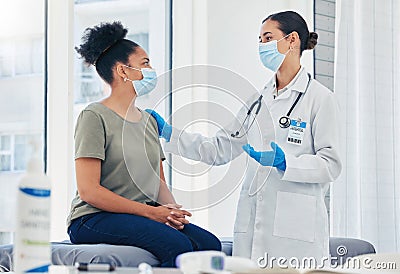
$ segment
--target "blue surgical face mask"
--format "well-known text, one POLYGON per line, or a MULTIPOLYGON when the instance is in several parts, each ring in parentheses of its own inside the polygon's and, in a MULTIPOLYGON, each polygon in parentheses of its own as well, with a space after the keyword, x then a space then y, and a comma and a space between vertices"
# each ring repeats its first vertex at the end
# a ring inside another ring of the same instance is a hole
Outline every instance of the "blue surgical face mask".
POLYGON ((143 79, 139 80, 131 80, 127 78, 124 78, 124 81, 131 81, 134 88, 138 97, 150 93, 156 87, 157 81, 157 75, 155 70, 153 69, 147 68, 143 68, 139 69, 124 65, 125 67, 136 70, 141 71, 142 75, 143 75, 143 79))
POLYGON ((289 34, 284 37, 278 40, 274 40, 266 43, 259 43, 259 53, 261 61, 265 67, 273 71, 273 72, 277 72, 279 68, 282 64, 286 56, 286 55, 290 50, 290 48, 286 54, 283 54, 278 51, 277 43, 285 38, 291 34, 289 34))

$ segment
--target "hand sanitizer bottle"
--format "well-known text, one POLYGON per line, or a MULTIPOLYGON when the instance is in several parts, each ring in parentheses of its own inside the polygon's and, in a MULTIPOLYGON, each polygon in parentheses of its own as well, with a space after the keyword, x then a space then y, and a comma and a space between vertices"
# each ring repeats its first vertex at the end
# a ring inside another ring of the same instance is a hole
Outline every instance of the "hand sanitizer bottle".
POLYGON ((44 174, 39 149, 38 143, 31 143, 33 146, 33 154, 27 165, 27 172, 20 180, 18 189, 17 206, 17 214, 16 231, 14 245, 14 271, 19 274, 29 272, 47 272, 51 261, 50 230, 50 182, 47 176, 44 174))

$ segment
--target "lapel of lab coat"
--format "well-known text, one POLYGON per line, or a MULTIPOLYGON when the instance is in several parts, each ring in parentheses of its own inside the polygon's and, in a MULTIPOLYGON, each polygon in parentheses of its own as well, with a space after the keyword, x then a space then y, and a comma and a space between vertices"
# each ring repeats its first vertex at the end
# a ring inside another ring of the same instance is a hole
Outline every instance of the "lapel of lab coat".
POLYGON ((268 108, 275 103, 288 98, 292 95, 292 91, 296 91, 296 97, 299 92, 303 93, 306 91, 309 79, 308 73, 306 71, 303 66, 298 73, 295 78, 293 83, 289 83, 289 88, 285 92, 278 96, 279 97, 274 98, 274 93, 276 89, 276 73, 264 87, 262 91, 263 98, 268 108))

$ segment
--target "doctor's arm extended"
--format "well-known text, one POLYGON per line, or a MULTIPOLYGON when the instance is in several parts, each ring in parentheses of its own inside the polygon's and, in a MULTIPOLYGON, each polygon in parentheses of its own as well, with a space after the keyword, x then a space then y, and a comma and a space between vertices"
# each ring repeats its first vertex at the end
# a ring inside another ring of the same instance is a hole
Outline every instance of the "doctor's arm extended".
MULTIPOLYGON (((238 138, 232 138, 229 130, 219 130, 214 137, 206 137, 200 134, 194 133, 188 133, 185 131, 181 131, 171 126, 156 112, 154 110, 146 109, 146 111, 152 115, 156 119, 158 127, 159 135, 164 138, 167 142, 164 147, 165 151, 182 156, 189 159, 203 162, 212 165, 222 165, 229 162, 238 156, 243 152, 242 146, 247 142, 246 137, 238 138)), ((240 124, 234 121, 231 126, 236 129, 240 128, 240 124)), ((244 108, 239 112, 238 117, 242 117, 242 112, 246 113, 247 110, 244 108)))
POLYGON ((338 106, 333 94, 329 94, 319 102, 322 103, 316 107, 315 114, 310 122, 313 139, 313 145, 315 154, 303 154, 296 157, 287 152, 284 152, 276 143, 271 143, 272 151, 266 151, 260 152, 254 151, 250 145, 243 146, 243 149, 253 158, 261 164, 265 166, 273 166, 282 171, 282 180, 307 183, 326 183, 334 181, 340 174, 342 166, 340 159, 338 150, 339 142, 339 115, 338 106))

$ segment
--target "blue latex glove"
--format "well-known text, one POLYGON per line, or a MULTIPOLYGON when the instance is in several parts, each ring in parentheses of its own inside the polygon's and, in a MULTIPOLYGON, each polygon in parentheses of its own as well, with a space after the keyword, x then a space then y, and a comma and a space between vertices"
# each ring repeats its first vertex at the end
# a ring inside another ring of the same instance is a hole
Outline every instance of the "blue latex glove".
POLYGON ((155 119, 157 123, 158 128, 159 136, 164 138, 165 139, 166 139, 169 143, 172 132, 172 126, 167 123, 156 111, 150 109, 146 109, 145 111, 152 115, 155 119))
POLYGON ((251 157, 264 166, 272 166, 284 171, 286 170, 286 164, 285 155, 283 151, 275 142, 271 142, 271 148, 274 150, 270 151, 265 151, 261 152, 255 151, 253 147, 249 144, 247 144, 243 146, 243 150, 251 157))

